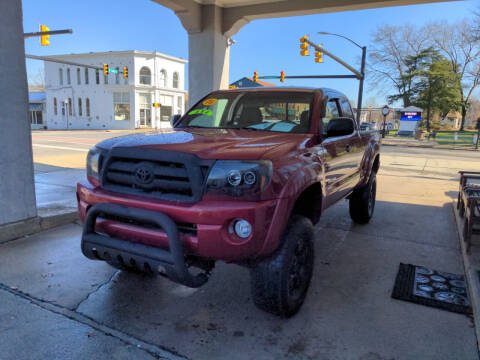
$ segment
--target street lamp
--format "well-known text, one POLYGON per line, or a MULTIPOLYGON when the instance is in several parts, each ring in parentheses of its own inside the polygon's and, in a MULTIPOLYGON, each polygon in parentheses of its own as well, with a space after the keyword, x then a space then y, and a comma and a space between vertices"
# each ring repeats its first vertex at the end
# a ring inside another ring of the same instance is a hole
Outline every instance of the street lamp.
POLYGON ((365 74, 366 51, 366 46, 361 46, 357 43, 351 39, 343 35, 334 33, 326 32, 321 31, 323 32, 318 32, 318 34, 323 35, 328 35, 340 37, 350 42, 362 50, 362 55, 361 68, 360 72, 362 76, 360 80, 359 81, 359 91, 357 105, 357 123, 361 122, 360 121, 361 109, 362 105, 363 89, 365 74))
POLYGON ((386 126, 386 118, 390 111, 390 109, 386 104, 382 109, 382 114, 384 118, 383 121, 383 127, 382 138, 385 138, 386 126))

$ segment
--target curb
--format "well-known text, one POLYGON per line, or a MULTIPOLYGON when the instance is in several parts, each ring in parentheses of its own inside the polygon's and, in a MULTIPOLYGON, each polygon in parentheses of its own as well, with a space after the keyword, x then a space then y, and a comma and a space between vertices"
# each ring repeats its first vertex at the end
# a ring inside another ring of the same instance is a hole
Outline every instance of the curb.
POLYGON ((14 240, 25 236, 30 235, 56 227, 74 222, 78 219, 78 214, 76 210, 71 210, 73 211, 64 212, 46 216, 38 216, 13 223, 0 226, 0 244, 14 240))
POLYGON ((440 149, 451 150, 457 150, 474 151, 478 151, 471 147, 454 147, 443 145, 429 145, 425 144, 405 143, 395 143, 381 142, 382 147, 383 146, 396 146, 405 147, 426 148, 440 149))
POLYGON ((475 329, 474 329, 477 340, 477 349, 480 353, 480 276, 478 271, 480 271, 480 254, 479 247, 472 243, 471 250, 471 254, 466 254, 466 248, 463 236, 463 218, 460 217, 457 208, 457 201, 453 199, 452 205, 460 243, 460 249, 463 261, 466 280, 467 280, 469 296, 472 308, 475 329))

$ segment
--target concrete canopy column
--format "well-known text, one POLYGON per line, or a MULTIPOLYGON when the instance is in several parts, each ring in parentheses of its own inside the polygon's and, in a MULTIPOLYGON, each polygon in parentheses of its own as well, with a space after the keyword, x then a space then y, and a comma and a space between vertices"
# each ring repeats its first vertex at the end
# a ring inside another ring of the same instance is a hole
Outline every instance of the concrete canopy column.
POLYGON ((30 126, 27 116, 28 110, 28 98, 22 18, 22 2, 17 0, 1 0, 0 5, 0 11, 1 17, 0 30, 0 141, 2 154, 0 156, 0 225, 35 217, 37 214, 35 197, 30 126))
POLYGON ((192 105, 209 92, 215 90, 228 88, 229 82, 229 52, 228 38, 222 33, 223 21, 223 8, 213 5, 202 5, 200 11, 201 23, 203 24, 202 31, 198 32, 189 31, 189 105, 192 105))

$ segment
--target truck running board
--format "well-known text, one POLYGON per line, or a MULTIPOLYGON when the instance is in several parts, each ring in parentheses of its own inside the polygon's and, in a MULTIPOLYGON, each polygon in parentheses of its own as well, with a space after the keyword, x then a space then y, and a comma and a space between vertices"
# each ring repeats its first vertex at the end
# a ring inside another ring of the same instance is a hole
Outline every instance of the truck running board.
POLYGON ((194 288, 200 287, 207 282, 208 278, 207 272, 194 275, 189 272, 185 262, 185 256, 176 225, 170 217, 162 213, 137 208, 105 203, 99 203, 91 207, 88 211, 84 225, 81 243, 82 252, 87 258, 97 260, 104 260, 119 266, 134 264, 142 271, 158 274, 160 269, 164 269, 167 277, 173 281, 194 288), (131 242, 96 233, 95 226, 97 217, 105 216, 106 214, 122 217, 158 226, 167 234, 169 245, 169 251, 159 248, 131 242))

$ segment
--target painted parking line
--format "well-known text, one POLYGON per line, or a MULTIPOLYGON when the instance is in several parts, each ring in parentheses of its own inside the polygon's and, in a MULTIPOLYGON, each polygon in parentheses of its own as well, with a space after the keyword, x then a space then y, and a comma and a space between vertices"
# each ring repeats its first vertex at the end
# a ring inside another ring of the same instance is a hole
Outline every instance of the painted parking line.
POLYGON ((32 144, 32 146, 39 147, 56 149, 63 150, 68 150, 84 152, 88 152, 90 150, 88 149, 84 149, 69 147, 58 146, 39 144, 32 144))

